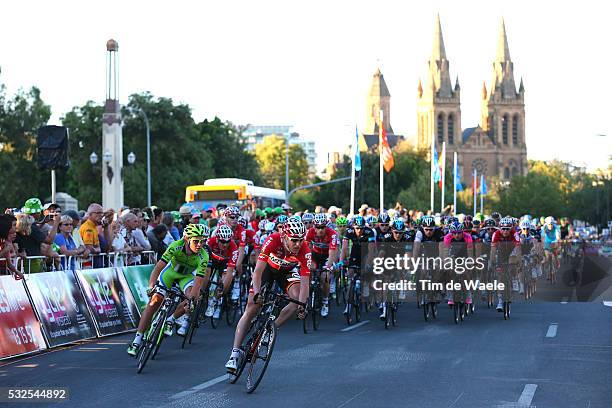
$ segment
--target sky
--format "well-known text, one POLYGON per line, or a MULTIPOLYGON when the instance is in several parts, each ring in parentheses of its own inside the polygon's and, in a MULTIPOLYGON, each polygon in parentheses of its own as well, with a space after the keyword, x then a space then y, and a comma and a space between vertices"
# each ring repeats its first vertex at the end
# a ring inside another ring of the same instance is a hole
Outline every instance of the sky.
POLYGON ((452 80, 459 76, 463 128, 479 125, 482 81, 490 83, 501 18, 504 18, 517 86, 523 76, 525 88, 527 150, 529 159, 562 159, 591 168, 606 166, 612 150, 611 77, 612 58, 608 44, 612 34, 605 2, 467 1, 244 1, 24 1, 3 3, 0 30, 0 80, 11 94, 21 88, 40 87, 43 99, 52 106, 51 124, 59 124, 64 113, 91 100, 101 103, 105 96, 105 43, 110 37, 119 41, 120 101, 125 103, 129 94, 147 91, 191 106, 195 120, 218 117, 236 124, 291 125, 305 138, 316 141, 319 167, 326 163, 328 151, 344 151, 354 138, 354 126, 365 126, 366 98, 374 72, 380 67, 391 94, 391 123, 396 134, 416 135, 416 92, 419 78, 424 79, 432 46, 435 15, 439 13, 452 80))

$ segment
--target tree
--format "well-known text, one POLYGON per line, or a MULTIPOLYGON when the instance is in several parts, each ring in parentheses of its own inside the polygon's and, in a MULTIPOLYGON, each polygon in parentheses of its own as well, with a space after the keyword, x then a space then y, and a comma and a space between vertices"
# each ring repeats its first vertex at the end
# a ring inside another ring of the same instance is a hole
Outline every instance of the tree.
POLYGON ((50 193, 50 179, 49 172, 43 172, 35 169, 36 155, 36 135, 38 128, 46 124, 51 116, 51 107, 42 101, 40 89, 33 87, 27 92, 20 90, 11 98, 7 97, 5 86, 0 83, 0 173, 3 177, 2 186, 2 194, 0 194, 0 207, 20 207, 29 197, 40 197, 43 201, 50 193))
MULTIPOLYGON (((266 187, 281 189, 285 189, 285 172, 286 142, 284 137, 276 135, 271 135, 264 138, 263 142, 255 147, 255 154, 258 165, 259 164, 263 180, 266 187)), ((306 154, 301 146, 294 144, 290 144, 289 149, 289 189, 308 184, 309 179, 308 174, 308 164, 306 154)))

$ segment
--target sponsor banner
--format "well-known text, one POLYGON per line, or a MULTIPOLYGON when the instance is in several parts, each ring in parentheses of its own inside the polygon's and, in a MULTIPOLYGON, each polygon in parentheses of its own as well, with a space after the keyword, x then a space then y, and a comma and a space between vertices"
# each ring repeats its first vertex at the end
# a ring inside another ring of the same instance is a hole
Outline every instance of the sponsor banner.
POLYGON ((46 335, 49 346, 52 347, 84 339, 96 337, 95 325, 86 304, 75 277, 72 271, 58 271, 42 273, 31 274, 26 283, 46 335))
POLYGON ((10 275, 0 276, 0 358, 23 354, 38 351, 46 348, 45 340, 41 330, 40 324, 30 302, 22 281, 17 281, 10 275))
POLYGON ((98 332, 101 336, 133 330, 137 327, 138 319, 138 313, 136 304, 119 268, 103 268, 97 269, 75 271, 89 308, 98 328, 98 332))
POLYGON ((150 276, 154 266, 153 264, 149 265, 133 266, 124 267, 123 272, 126 280, 132 293, 141 314, 147 304, 149 299, 146 292, 148 285, 150 276))

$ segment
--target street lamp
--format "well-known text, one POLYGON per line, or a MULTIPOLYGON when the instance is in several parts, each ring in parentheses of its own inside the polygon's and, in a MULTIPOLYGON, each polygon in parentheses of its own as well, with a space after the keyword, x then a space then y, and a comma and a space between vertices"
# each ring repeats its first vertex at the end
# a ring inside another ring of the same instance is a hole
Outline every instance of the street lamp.
POLYGON ((128 162, 131 166, 132 165, 134 164, 136 159, 136 155, 132 152, 130 152, 127 157, 128 162))
POLYGON ((93 151, 89 157, 91 165, 95 165, 98 161, 98 157, 96 153, 94 152, 93 151))
POLYGON ((144 110, 138 107, 130 107, 129 109, 133 112, 137 112, 143 115, 144 120, 146 129, 147 154, 147 206, 150 207, 151 205, 151 176, 150 169, 151 171, 150 156, 150 127, 148 118, 144 110))

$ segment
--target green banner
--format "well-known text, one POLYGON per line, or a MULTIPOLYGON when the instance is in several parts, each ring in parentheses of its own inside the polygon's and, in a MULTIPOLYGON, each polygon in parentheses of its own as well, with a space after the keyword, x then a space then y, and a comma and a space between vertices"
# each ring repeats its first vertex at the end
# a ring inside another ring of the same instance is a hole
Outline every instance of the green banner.
POLYGON ((148 287, 149 279, 154 266, 153 264, 149 265, 133 266, 123 267, 123 273, 135 300, 141 314, 149 300, 146 291, 148 287))

